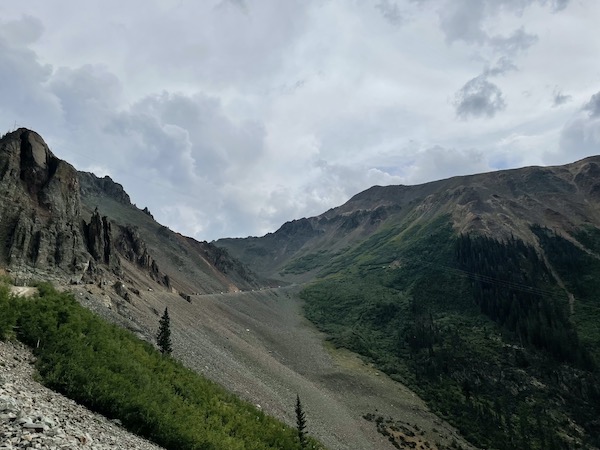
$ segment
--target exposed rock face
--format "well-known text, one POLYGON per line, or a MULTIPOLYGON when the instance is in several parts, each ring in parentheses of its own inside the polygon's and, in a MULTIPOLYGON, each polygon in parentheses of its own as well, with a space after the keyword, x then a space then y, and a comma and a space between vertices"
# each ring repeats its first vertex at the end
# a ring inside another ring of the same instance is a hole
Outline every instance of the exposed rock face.
POLYGON ((122 185, 112 180, 109 176, 105 176, 102 178, 97 177, 93 174, 88 172, 78 172, 81 193, 84 195, 106 195, 119 202, 126 205, 130 205, 131 201, 129 196, 124 190, 122 185))
POLYGON ((0 141, 0 194, 3 199, 0 205, 0 239, 1 244, 0 259, 12 266, 54 267, 69 272, 84 271, 87 267, 89 260, 81 230, 80 215, 79 183, 76 170, 69 164, 55 157, 38 134, 27 129, 19 129, 4 136, 0 141))
POLYGON ((161 272, 156 261, 151 256, 148 251, 147 246, 140 236, 138 230, 134 227, 129 225, 127 226, 120 226, 116 246, 119 252, 128 260, 136 264, 147 271, 154 280, 170 288, 170 281, 169 277, 161 272))
POLYGON ((106 216, 100 217, 97 209, 92 216, 89 224, 83 223, 83 227, 88 251, 96 261, 104 264, 114 271, 118 271, 120 264, 119 260, 116 254, 112 240, 112 229, 111 224, 106 216))
MULTIPOLYGON (((99 265, 105 265, 110 271, 118 273, 120 265, 112 240, 111 225, 107 218, 94 213, 89 224, 82 219, 81 210, 79 174, 72 166, 56 157, 37 133, 26 129, 20 129, 3 137, 0 141, 0 194, 3 200, 0 204, 0 253, 0 262, 13 267, 30 267, 40 269, 60 269, 70 275, 92 275, 97 274, 99 265)), ((123 201, 130 201, 124 190, 118 197, 123 201)), ((111 180, 106 185, 114 185, 111 180)))
POLYGON ((19 279, 51 278, 72 283, 87 282, 98 282, 102 285, 111 285, 117 280, 149 278, 170 289, 194 292, 218 292, 256 284, 254 276, 238 262, 233 262, 218 252, 214 256, 209 244, 203 244, 176 234, 156 223, 148 209, 141 210, 131 203, 129 196, 120 185, 107 176, 100 178, 90 173, 78 172, 69 164, 56 157, 36 132, 21 128, 0 138, 0 267, 10 267, 19 279), (135 264, 122 264, 121 256, 135 264))

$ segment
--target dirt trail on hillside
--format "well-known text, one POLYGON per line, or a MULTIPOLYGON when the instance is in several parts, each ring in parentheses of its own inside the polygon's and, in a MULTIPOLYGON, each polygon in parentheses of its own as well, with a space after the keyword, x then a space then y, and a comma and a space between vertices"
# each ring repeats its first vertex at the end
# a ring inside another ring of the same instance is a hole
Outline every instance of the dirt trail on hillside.
POLYGON ((350 449, 395 449, 386 436, 378 432, 374 417, 381 416, 400 430, 391 432, 419 443, 415 448, 438 448, 438 441, 448 446, 454 438, 468 448, 449 426, 427 411, 426 406, 414 393, 363 363, 353 353, 327 350, 324 345, 324 336, 303 318, 296 288, 280 288, 260 291, 192 296, 191 303, 171 294, 143 293, 145 301, 135 300, 130 310, 142 327, 151 330, 157 326, 159 313, 168 305, 170 314, 174 354, 187 365, 256 405, 266 412, 283 420, 291 425, 295 425, 294 406, 297 393, 301 397, 307 416, 309 432, 333 450, 350 449), (374 415, 370 421, 362 417, 368 414, 374 415))

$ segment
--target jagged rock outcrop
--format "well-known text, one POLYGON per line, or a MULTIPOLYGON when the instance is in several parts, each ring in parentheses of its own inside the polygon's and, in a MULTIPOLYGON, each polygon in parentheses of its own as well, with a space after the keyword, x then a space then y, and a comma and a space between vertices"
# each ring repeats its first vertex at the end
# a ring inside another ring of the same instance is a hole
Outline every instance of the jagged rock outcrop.
POLYGON ((154 216, 153 216, 148 208, 149 207, 144 207, 142 210, 142 212, 149 216, 153 219, 154 219, 154 216))
POLYGON ((90 173, 76 171, 72 166, 56 157, 50 150, 40 135, 23 127, 0 138, 0 267, 10 267, 18 279, 53 279, 72 283, 91 282, 110 287, 116 280, 136 280, 141 273, 171 290, 182 292, 212 292, 247 287, 256 283, 255 277, 239 263, 222 258, 205 258, 205 245, 180 236, 155 222, 148 208, 140 209, 133 204, 122 186, 107 176, 100 178, 90 173), (135 264, 121 264, 123 257, 135 264))
POLYGON ((109 175, 100 178, 92 173, 86 172, 78 172, 81 194, 87 196, 107 196, 116 201, 125 205, 131 205, 131 201, 129 196, 125 191, 122 185, 113 181, 109 175))
POLYGON ((138 230, 132 226, 128 225, 126 226, 119 226, 119 231, 116 243, 116 247, 121 254, 128 260, 134 263, 145 270, 150 274, 151 278, 167 287, 170 287, 170 278, 165 274, 160 271, 157 262, 151 256, 148 251, 146 244, 140 236, 138 230))
MULTIPOLYGON (((101 217, 97 208, 92 215, 89 224, 82 220, 82 228, 84 233, 87 249, 96 263, 104 264, 108 269, 114 273, 119 273, 120 269, 120 260, 116 253, 112 236, 112 226, 106 215, 101 217)), ((98 268, 94 263, 92 269, 98 268)))
MULTIPOLYGON (((4 136, 0 141, 0 194, 3 200, 0 204, 0 262, 12 267, 22 268, 27 267, 44 270, 60 269, 70 275, 93 277, 99 274, 101 265, 118 274, 120 263, 113 246, 111 225, 107 217, 100 217, 97 211, 92 215, 89 225, 82 217, 81 210, 79 175, 74 167, 56 157, 37 133, 22 128, 4 136)), ((123 192, 119 198, 128 200, 128 196, 123 192)))
POLYGON ((27 266, 45 268, 59 268, 68 272, 79 272, 88 269, 89 258, 81 230, 79 187, 77 172, 71 165, 55 157, 38 133, 22 128, 4 136, 0 141, 0 194, 4 200, 0 203, 0 261, 12 266, 27 266))

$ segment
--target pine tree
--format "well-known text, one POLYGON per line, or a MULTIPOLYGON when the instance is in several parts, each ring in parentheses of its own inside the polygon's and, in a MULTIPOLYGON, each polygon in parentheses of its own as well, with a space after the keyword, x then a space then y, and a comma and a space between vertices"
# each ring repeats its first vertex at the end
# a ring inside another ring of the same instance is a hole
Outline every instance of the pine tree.
POLYGON ((158 346, 160 350, 163 355, 170 355, 172 351, 170 334, 170 319, 168 313, 168 308, 165 308, 163 315, 160 320, 159 325, 159 330, 156 337, 158 346))
POLYGON ((305 449, 307 444, 306 439, 306 434, 305 430, 306 426, 306 418, 298 394, 295 408, 297 428, 298 436, 300 444, 300 448, 305 449))

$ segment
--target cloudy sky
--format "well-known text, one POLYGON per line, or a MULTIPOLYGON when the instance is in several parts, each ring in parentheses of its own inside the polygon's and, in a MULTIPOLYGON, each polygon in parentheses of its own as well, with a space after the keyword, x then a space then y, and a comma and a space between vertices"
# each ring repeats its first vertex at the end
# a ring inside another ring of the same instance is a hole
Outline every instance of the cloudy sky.
POLYGON ((175 230, 202 240, 233 236, 261 235, 277 229, 284 221, 322 213, 372 185, 415 184, 452 176, 513 167, 567 163, 600 152, 600 0, 85 0, 7 0, 0 2, 0 133, 22 126, 39 131, 56 155, 78 167, 121 182, 139 208, 147 205, 157 220, 175 230))

